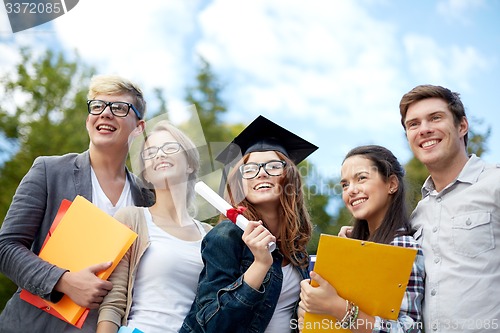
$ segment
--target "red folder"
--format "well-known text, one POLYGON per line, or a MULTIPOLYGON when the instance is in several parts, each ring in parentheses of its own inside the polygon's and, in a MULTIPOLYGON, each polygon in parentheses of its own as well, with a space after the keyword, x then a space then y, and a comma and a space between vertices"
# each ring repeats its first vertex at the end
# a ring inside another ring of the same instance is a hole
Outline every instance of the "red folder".
MULTIPOLYGON (((101 262, 112 261, 113 265, 107 270, 98 274, 100 278, 107 279, 130 246, 136 238, 137 234, 101 210, 81 196, 77 196, 74 201, 63 200, 43 245, 39 255, 43 259, 56 265, 73 271, 77 271, 101 262)), ((21 290, 20 298, 37 307, 81 329, 90 309, 76 305, 66 294, 57 304, 50 302, 30 293, 25 290, 21 290)))

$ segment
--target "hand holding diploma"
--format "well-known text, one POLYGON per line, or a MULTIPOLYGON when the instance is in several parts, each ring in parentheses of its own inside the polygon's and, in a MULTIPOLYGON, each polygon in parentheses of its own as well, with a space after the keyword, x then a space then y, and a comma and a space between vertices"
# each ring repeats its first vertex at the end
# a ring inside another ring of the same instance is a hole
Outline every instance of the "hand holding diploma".
MULTIPOLYGON (((234 223, 243 230, 245 229, 249 221, 242 215, 242 211, 233 207, 202 181, 200 181, 195 184, 195 191, 206 200, 215 208, 222 214, 230 219, 234 223)), ((275 250, 276 246, 275 242, 270 242, 268 245, 269 253, 275 250)))

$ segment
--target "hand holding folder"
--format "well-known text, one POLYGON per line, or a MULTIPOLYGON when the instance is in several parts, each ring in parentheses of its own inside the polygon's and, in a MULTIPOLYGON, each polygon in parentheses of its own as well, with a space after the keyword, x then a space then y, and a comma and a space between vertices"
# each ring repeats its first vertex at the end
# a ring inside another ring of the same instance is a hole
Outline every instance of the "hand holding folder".
MULTIPOLYGON (((314 271, 333 286, 341 297, 355 303, 361 310, 369 315, 394 320, 398 318, 399 311, 409 278, 417 250, 412 248, 407 248, 322 234, 319 242, 314 271)), ((320 331, 324 332, 342 330, 334 325, 324 325, 325 322, 336 322, 336 318, 326 315, 306 313, 304 319, 304 326, 303 333, 320 331)), ((311 286, 317 286, 316 282, 312 279, 311 286)))
MULTIPOLYGON (((103 262, 112 262, 111 267, 96 275, 102 279, 107 279, 136 238, 137 234, 81 196, 77 196, 73 202, 63 201, 39 255, 43 259, 59 267, 75 272, 103 262)), ((81 328, 89 310, 78 305, 66 295, 57 303, 49 302, 24 290, 20 293, 22 299, 59 318, 68 322, 77 327, 81 328)))

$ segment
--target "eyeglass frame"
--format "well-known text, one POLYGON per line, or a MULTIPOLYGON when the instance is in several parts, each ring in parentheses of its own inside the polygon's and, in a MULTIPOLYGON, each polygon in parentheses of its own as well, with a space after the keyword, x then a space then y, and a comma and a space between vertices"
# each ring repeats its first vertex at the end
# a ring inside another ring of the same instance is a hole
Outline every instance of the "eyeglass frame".
POLYGON ((101 115, 108 106, 110 110, 110 111, 114 116, 123 118, 125 117, 129 114, 130 110, 131 108, 135 114, 140 121, 142 117, 138 111, 134 106, 132 103, 125 102, 121 101, 106 102, 106 101, 95 99, 91 99, 93 100, 87 100, 87 105, 88 113, 92 115, 101 115), (126 114, 122 116, 123 115, 117 115, 113 112, 112 105, 112 104, 116 104, 114 103, 122 103, 128 106, 128 109, 126 114), (94 102, 95 101, 96 101, 104 103, 105 105, 101 112, 97 113, 92 113, 91 109, 90 108, 90 103, 94 102))
POLYGON ((271 161, 260 163, 251 162, 240 165, 238 169, 243 179, 251 179, 255 178, 259 175, 261 168, 270 176, 279 176, 283 174, 284 169, 287 164, 286 161, 282 160, 271 160, 271 161), (279 174, 274 175, 269 173, 269 172, 266 168, 267 164, 270 163, 278 163, 276 162, 281 163, 282 167, 283 168, 279 169, 283 171, 279 174), (252 177, 245 177, 244 175, 243 168, 247 165, 256 165, 258 168, 254 176, 252 177))
POLYGON ((140 152, 140 155, 143 160, 149 160, 155 158, 160 150, 162 150, 163 153, 167 155, 172 155, 177 153, 183 148, 181 144, 178 142, 165 142, 161 147, 153 146, 149 147, 145 149, 140 152), (169 153, 164 151, 163 148, 167 145, 171 145, 174 144, 178 146, 178 148, 175 152, 169 153), (144 152, 155 147, 156 151, 155 153, 152 157, 146 158, 144 156, 144 152))

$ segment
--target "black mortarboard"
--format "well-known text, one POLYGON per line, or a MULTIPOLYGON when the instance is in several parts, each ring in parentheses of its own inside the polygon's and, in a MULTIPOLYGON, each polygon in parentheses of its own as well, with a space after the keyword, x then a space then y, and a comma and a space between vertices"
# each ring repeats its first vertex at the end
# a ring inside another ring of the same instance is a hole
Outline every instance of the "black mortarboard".
POLYGON ((274 150, 282 153, 292 160, 295 164, 299 163, 316 150, 318 147, 266 118, 260 115, 237 136, 215 159, 225 165, 231 164, 237 157, 241 157, 247 153, 261 151, 269 151, 274 150))

